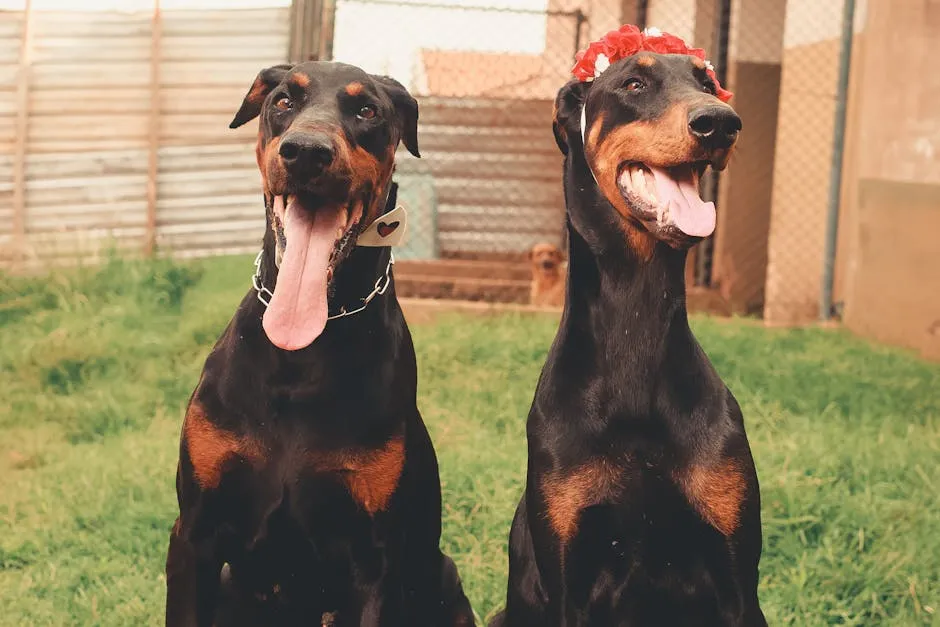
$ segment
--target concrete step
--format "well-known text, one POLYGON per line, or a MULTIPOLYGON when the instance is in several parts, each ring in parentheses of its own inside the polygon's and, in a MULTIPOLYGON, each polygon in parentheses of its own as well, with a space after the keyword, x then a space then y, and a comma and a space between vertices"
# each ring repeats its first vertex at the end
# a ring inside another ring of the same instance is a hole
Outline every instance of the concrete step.
POLYGON ((399 274, 396 268, 395 287, 398 296, 404 298, 422 298, 526 304, 529 298, 530 282, 526 280, 500 279, 485 279, 469 277, 449 277, 437 275, 399 274))
POLYGON ((416 276, 429 276, 451 278, 503 279, 527 281, 531 278, 531 271, 527 262, 515 261, 479 261, 456 259, 442 259, 438 260, 408 260, 396 261, 395 268, 395 277, 416 276))

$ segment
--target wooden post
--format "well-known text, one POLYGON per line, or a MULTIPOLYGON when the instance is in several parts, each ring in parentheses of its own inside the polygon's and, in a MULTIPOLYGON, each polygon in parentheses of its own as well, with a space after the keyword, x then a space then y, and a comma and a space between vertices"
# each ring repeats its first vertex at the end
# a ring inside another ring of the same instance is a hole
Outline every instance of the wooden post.
POLYGON ((335 31, 336 0, 323 0, 320 10, 319 34, 320 33, 319 45, 316 58, 320 60, 330 61, 333 60, 333 51, 335 31))
POLYGON ((25 257, 26 249, 26 161, 28 150, 29 90, 31 76, 32 22, 32 0, 25 0, 17 80, 17 90, 13 164, 13 214, 12 226, 14 263, 25 257))
POLYGON ((161 55, 162 21, 160 6, 160 0, 154 0, 151 34, 150 65, 150 105, 148 133, 147 213, 144 251, 145 255, 150 256, 154 254, 156 243, 156 227, 158 171, 158 154, 160 134, 160 75, 161 55))

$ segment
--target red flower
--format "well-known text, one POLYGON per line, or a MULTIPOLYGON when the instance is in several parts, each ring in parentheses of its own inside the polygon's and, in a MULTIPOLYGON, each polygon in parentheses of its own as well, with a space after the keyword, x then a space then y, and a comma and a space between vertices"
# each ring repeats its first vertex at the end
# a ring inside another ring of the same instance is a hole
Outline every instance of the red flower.
POLYGON ((722 88, 713 69, 707 69, 706 72, 713 81, 716 88, 716 97, 723 102, 728 102, 733 97, 733 93, 722 88))
POLYGON ((620 30, 608 32, 601 40, 603 47, 603 52, 612 60, 622 55, 624 51, 641 49, 643 44, 643 35, 634 25, 632 28, 622 27, 620 30))
POLYGON ((688 54, 690 49, 682 39, 676 36, 664 32, 661 36, 654 36, 646 37, 645 44, 643 47, 644 50, 661 54, 688 54))
POLYGON ((581 51, 576 54, 576 63, 572 71, 574 75, 578 80, 583 82, 594 78, 594 69, 597 56, 599 49, 594 43, 586 49, 581 51))
MULTIPOLYGON (((620 29, 609 32, 598 41, 592 43, 584 50, 577 53, 576 62, 572 70, 573 75, 581 82, 591 81, 611 64, 642 51, 647 51, 662 54, 683 54, 693 56, 705 62, 706 55, 703 49, 690 47, 679 37, 653 29, 641 32, 635 25, 624 25, 620 29), (598 61, 600 54, 604 57, 600 64, 598 61)), ((734 95, 721 87, 714 71, 709 64, 706 71, 715 84, 717 97, 725 103, 734 95)))

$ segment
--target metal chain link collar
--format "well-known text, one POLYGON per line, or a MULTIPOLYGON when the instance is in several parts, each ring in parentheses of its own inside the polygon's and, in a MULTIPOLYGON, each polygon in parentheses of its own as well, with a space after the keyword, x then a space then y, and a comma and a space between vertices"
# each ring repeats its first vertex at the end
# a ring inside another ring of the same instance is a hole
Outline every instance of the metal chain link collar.
MULTIPOLYGON (((328 321, 357 314, 365 310, 369 304, 376 296, 383 295, 387 290, 391 282, 391 271, 394 264, 394 254, 390 251, 390 258, 383 275, 376 280, 373 290, 366 296, 362 298, 362 305, 355 309, 347 311, 344 305, 339 312, 327 317, 328 321)), ((258 300, 267 307, 274 293, 264 285, 260 275, 263 252, 263 248, 258 254, 254 262, 255 270, 252 276, 252 284, 257 293, 258 300)))

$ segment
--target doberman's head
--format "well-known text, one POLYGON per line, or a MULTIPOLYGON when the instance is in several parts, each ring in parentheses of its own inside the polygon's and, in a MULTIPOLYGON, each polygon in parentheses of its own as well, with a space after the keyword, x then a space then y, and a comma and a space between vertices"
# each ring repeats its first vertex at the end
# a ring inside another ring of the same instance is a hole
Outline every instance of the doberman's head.
POLYGON ((404 87, 392 78, 370 75, 359 68, 339 63, 309 62, 296 65, 277 65, 259 72, 230 126, 234 129, 260 116, 256 157, 262 176, 268 224, 274 236, 275 258, 279 269, 272 299, 264 317, 264 328, 271 342, 292 351, 306 346, 322 333, 328 314, 327 295, 335 270, 355 245, 359 233, 381 213, 390 188, 396 150, 400 140, 413 155, 419 156, 417 141, 418 105, 404 87))
POLYGON ((701 60, 690 55, 640 52, 613 63, 592 82, 571 81, 558 92, 554 125, 555 138, 579 187, 594 189, 594 181, 600 194, 619 213, 631 241, 647 240, 644 232, 676 249, 685 249, 713 232, 715 225, 715 206, 700 199, 698 181, 708 166, 720 170, 726 167, 742 124, 734 110, 716 97, 716 86, 701 60))

